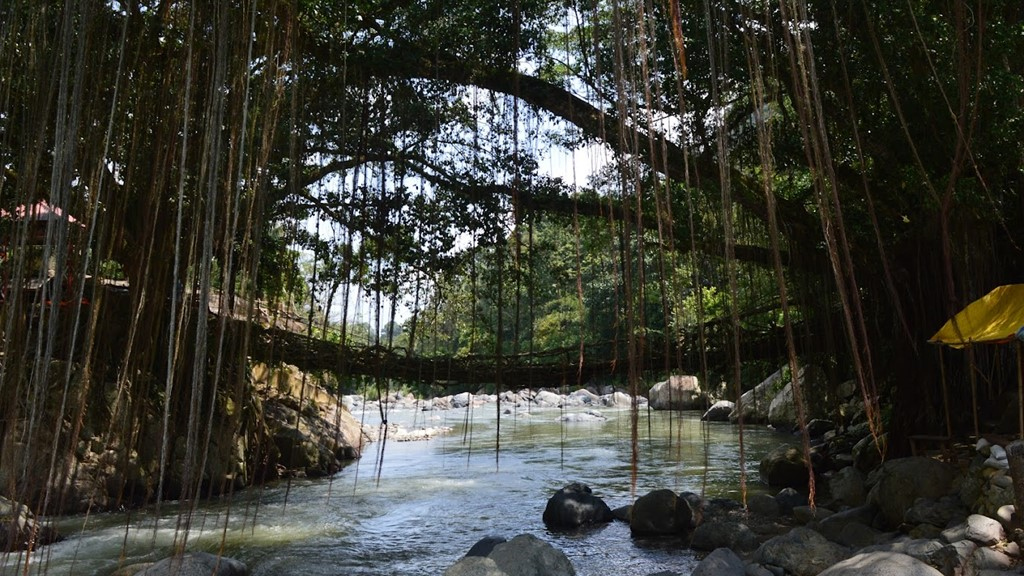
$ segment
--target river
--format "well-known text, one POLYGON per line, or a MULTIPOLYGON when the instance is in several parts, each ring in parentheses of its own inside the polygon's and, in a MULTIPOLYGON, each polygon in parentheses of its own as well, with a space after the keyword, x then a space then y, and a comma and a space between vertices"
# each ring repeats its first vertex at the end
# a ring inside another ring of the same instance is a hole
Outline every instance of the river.
MULTIPOLYGON (((580 576, 643 575, 670 569, 688 575, 697 561, 693 552, 670 540, 639 540, 631 538, 627 524, 619 522, 574 534, 548 532, 540 518, 551 493, 572 481, 584 482, 613 508, 630 503, 634 496, 659 488, 740 499, 738 426, 722 423, 702 424, 697 413, 640 412, 639 421, 639 462, 635 491, 631 485, 631 422, 629 410, 600 410, 605 419, 591 422, 560 422, 561 410, 542 410, 500 418, 500 449, 495 449, 499 421, 492 404, 472 411, 394 412, 388 418, 412 426, 447 426, 452 432, 426 441, 371 443, 362 458, 329 479, 294 480, 243 491, 228 499, 202 503, 191 517, 185 549, 221 552, 245 562, 253 575, 440 575, 483 536, 531 533, 564 551, 580 576)), ((55 522, 66 539, 33 555, 28 574, 107 575, 121 565, 158 559, 170 554, 184 517, 177 503, 165 503, 158 518, 153 510, 66 517, 55 522)), ((767 450, 790 439, 757 426, 743 430, 749 493, 765 490, 757 481, 757 465, 767 450)), ((24 558, 12 555, 0 567, 7 574, 24 558)))

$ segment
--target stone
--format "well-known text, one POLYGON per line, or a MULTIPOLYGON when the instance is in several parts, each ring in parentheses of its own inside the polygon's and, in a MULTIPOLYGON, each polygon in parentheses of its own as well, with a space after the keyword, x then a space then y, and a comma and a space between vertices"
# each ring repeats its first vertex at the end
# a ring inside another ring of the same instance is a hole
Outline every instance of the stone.
POLYGON ((853 534, 861 532, 861 527, 847 528, 851 525, 857 525, 870 528, 877 513, 873 506, 867 505, 856 508, 852 508, 840 511, 820 520, 817 524, 817 530, 828 539, 838 543, 843 543, 849 540, 853 534))
POLYGON ((869 434, 857 442, 852 449, 852 452, 855 468, 866 474, 874 470, 881 465, 882 459, 881 453, 886 450, 887 442, 887 435, 884 434, 878 438, 878 442, 869 434))
POLYGON ((583 389, 578 389, 567 395, 565 401, 567 406, 589 406, 598 405, 600 402, 600 397, 589 390, 583 389))
POLYGON ((936 499, 951 493, 956 472, 955 468, 950 465, 928 457, 919 456, 890 460, 886 462, 869 476, 869 484, 873 485, 868 496, 869 501, 878 507, 887 529, 895 528, 903 523, 906 510, 919 498, 929 498, 936 499))
MULTIPOLYGON (((824 409, 827 405, 827 379, 823 369, 813 365, 802 365, 800 369, 797 380, 802 392, 805 418, 813 419, 818 417, 825 416, 824 409)), ((780 430, 791 430, 796 428, 799 422, 799 416, 794 397, 793 384, 790 380, 771 400, 768 411, 768 423, 780 430)), ((784 370, 788 375, 788 365, 784 370)))
POLYGON ((192 552, 166 558, 155 563, 144 570, 136 574, 136 576, 247 576, 249 572, 246 565, 237 560, 204 552, 192 552))
POLYGON ((466 557, 478 556, 483 557, 488 556, 495 546, 507 541, 504 537, 498 536, 486 536, 473 545, 466 554, 466 557))
POLYGON ((690 531, 693 515, 689 502, 672 491, 667 489, 659 489, 648 493, 637 499, 633 505, 630 520, 630 531, 635 536, 667 535, 684 534, 690 531))
POLYGON ((548 528, 557 529, 574 529, 582 526, 609 522, 614 519, 611 509, 602 499, 592 494, 592 490, 585 484, 574 482, 557 491, 548 501, 543 514, 543 522, 548 528))
POLYGON ((35 549, 41 546, 53 543, 61 539, 56 529, 39 521, 28 507, 16 501, 0 496, 0 554, 20 550, 35 549))
POLYGON ((842 504, 852 507, 856 507, 864 504, 867 494, 865 486, 865 474, 852 465, 834 472, 829 480, 829 490, 833 499, 842 504))
POLYGON ((713 422, 727 422, 729 419, 729 415, 735 408, 735 403, 727 400, 720 400, 716 402, 702 415, 701 420, 713 422))
POLYGON ((956 495, 946 495, 937 499, 921 498, 917 499, 904 515, 904 521, 909 524, 920 524, 925 523, 940 527, 948 526, 951 522, 962 519, 968 515, 968 511, 962 504, 956 495))
POLYGON ((744 576, 745 572, 745 562, 731 550, 727 548, 717 548, 705 557, 692 571, 691 576, 744 576))
POLYGON ((892 552, 870 552, 856 555, 838 563, 821 572, 818 576, 863 576, 869 574, 873 576, 942 576, 942 572, 908 555, 892 552))
POLYGON ((786 515, 791 514, 795 507, 808 505, 808 496, 799 492, 791 487, 787 487, 779 491, 774 497, 779 504, 781 513, 786 515))
POLYGON ((817 506, 813 508, 807 505, 800 505, 792 507, 792 514, 795 520, 802 524, 808 524, 816 521, 820 521, 834 514, 833 511, 823 507, 817 506))
POLYGON ((605 407, 628 408, 632 406, 633 400, 631 396, 621 391, 616 391, 601 397, 601 402, 605 407))
POLYGON ((761 481, 769 486, 778 487, 806 488, 808 484, 808 465, 799 447, 788 445, 780 445, 767 454, 761 461, 759 467, 759 474, 761 481))
POLYGON ((508 576, 575 576, 575 570, 571 563, 564 553, 549 544, 530 534, 521 534, 506 542, 496 545, 488 557, 493 560, 500 571, 508 576))
POLYGON ((532 401, 539 407, 558 407, 562 405, 563 400, 561 396, 553 392, 542 390, 537 393, 532 401))
POLYGON ((968 565, 973 566, 976 571, 987 570, 1009 570, 1013 565, 1013 560, 1005 553, 986 547, 979 547, 973 552, 968 560, 968 565))
POLYGON ((742 394, 734 409, 730 414, 729 419, 733 423, 739 421, 741 415, 744 422, 748 424, 759 423, 766 423, 768 419, 768 410, 772 400, 783 387, 782 376, 783 372, 781 368, 750 390, 742 394))
POLYGON ((705 403, 705 397, 700 387, 697 377, 690 375, 671 375, 668 380, 653 385, 648 394, 648 399, 650 407, 655 410, 690 410, 699 408, 705 403))
POLYGON ((742 523, 731 521, 716 521, 714 522, 706 522, 696 527, 691 536, 690 547, 696 550, 708 551, 720 548, 728 548, 735 551, 748 552, 757 548, 758 544, 757 536, 749 527, 742 523))
POLYGON ((967 517, 965 535, 966 539, 973 541, 983 546, 989 546, 1006 539, 1006 536, 1002 526, 997 520, 977 514, 973 514, 967 517))
POLYGON ((813 530, 803 527, 797 527, 787 533, 770 539, 762 544, 754 554, 755 561, 767 565, 777 565, 796 576, 816 576, 827 568, 847 558, 850 554, 846 547, 831 542, 813 530))
POLYGON ((768 518, 775 518, 781 515, 781 508, 777 500, 773 496, 766 494, 753 494, 747 498, 747 506, 751 513, 768 518))
POLYGON ((488 557, 474 556, 468 556, 461 559, 443 572, 444 576, 507 576, 507 574, 498 568, 494 560, 488 557))
POLYGON ((816 418, 807 423, 807 430, 809 438, 814 439, 821 438, 828 432, 835 430, 835 423, 830 420, 816 418))

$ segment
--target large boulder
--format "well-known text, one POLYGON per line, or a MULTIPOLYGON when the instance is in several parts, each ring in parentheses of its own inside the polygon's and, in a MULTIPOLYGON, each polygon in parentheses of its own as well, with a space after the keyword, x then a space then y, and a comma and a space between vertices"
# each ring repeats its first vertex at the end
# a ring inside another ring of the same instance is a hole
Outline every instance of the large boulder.
POLYGON ((761 481, 772 487, 782 487, 803 488, 807 487, 809 478, 807 462, 800 448, 790 445, 780 445, 775 448, 762 459, 759 466, 759 473, 761 481))
POLYGON ((816 576, 827 568, 849 557, 849 550, 845 547, 831 542, 813 530, 803 527, 798 527, 785 534, 771 538, 760 546, 754 554, 754 558, 758 563, 779 566, 795 576, 816 576))
POLYGON ((543 514, 543 520, 546 526, 553 529, 574 529, 582 526, 610 522, 613 518, 612 511, 602 499, 592 494, 592 490, 587 486, 581 483, 574 482, 557 491, 548 501, 543 514))
POLYGON ((233 559, 204 552, 191 552, 166 558, 137 573, 136 576, 247 576, 249 572, 245 564, 233 559))
POLYGON ((48 525, 38 521, 28 507, 18 502, 0 496, 0 554, 20 550, 36 549, 40 546, 52 543, 60 539, 56 529, 48 525))
POLYGON ((650 408, 657 410, 689 410, 702 408, 706 399, 700 387, 697 377, 690 375, 671 375, 668 380, 655 384, 649 391, 648 397, 650 408))
POLYGON ((784 387, 783 374, 783 368, 774 373, 750 390, 743 393, 729 416, 730 421, 737 422, 742 414, 743 423, 766 423, 768 419, 768 410, 772 399, 784 387))
MULTIPOLYGON (((804 418, 809 421, 815 418, 822 418, 827 416, 827 411, 830 405, 828 394, 828 383, 824 370, 814 365, 805 365, 800 367, 797 380, 801 390, 804 418)), ((795 428, 799 422, 799 417, 792 380, 790 381, 771 399, 768 410, 768 423, 778 429, 782 430, 795 428)), ((784 375, 789 372, 784 370, 784 375)))
MULTIPOLYGON (((522 534, 507 541, 495 544, 485 556, 466 556, 450 567, 444 572, 444 576, 575 576, 575 569, 564 553, 545 542, 530 534, 522 534)), ((474 551, 479 546, 473 546, 474 551)))
POLYGON ((658 489, 638 498, 632 507, 630 519, 630 531, 635 536, 653 536, 687 534, 695 525, 695 515, 688 498, 678 495, 670 489, 658 489))
POLYGON ((701 420, 706 421, 714 421, 725 422, 729 420, 729 416, 735 408, 735 403, 727 400, 720 400, 716 402, 702 415, 701 420))
POLYGON ((838 563, 821 572, 818 576, 862 576, 866 575, 879 576, 941 576, 943 573, 929 565, 908 555, 899 553, 878 551, 859 554, 838 563))
POLYGON ((869 476, 868 484, 872 486, 868 495, 868 501, 878 507, 885 524, 883 528, 894 529, 900 526, 904 521, 905 514, 918 498, 938 499, 952 492, 957 470, 951 465, 928 457, 918 456, 887 461, 869 476))

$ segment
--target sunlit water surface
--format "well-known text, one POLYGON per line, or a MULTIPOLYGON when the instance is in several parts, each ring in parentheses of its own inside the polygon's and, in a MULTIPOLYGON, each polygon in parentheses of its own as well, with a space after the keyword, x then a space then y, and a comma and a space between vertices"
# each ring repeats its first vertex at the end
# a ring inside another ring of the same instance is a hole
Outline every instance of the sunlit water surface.
MULTIPOLYGON (((698 414, 640 413, 638 424, 638 467, 633 489, 631 423, 629 410, 602 410, 605 421, 561 423, 559 409, 500 418, 500 446, 496 449, 498 422, 493 405, 473 411, 394 412, 389 419, 411 426, 449 426, 451 433, 428 441, 373 443, 361 459, 330 479, 295 480, 236 493, 230 500, 202 503, 192 517, 185 548, 225 554, 245 562, 253 575, 440 575, 483 536, 531 533, 565 552, 580 576, 649 574, 669 569, 688 575, 697 561, 694 554, 675 540, 640 540, 631 538, 627 524, 618 522, 573 534, 549 532, 541 520, 546 501, 554 491, 572 481, 586 483, 613 508, 631 503, 633 497, 658 488, 740 499, 739 427, 720 423, 701 425, 698 414)), ((108 575, 122 565, 164 558, 182 537, 180 507, 165 503, 158 519, 152 510, 62 518, 56 523, 66 540, 42 549, 29 560, 28 574, 108 575)), ((748 476, 747 494, 764 489, 757 483, 757 463, 771 448, 789 438, 758 428, 745 428, 743 445, 748 476)), ((0 567, 2 573, 25 573, 25 558, 11 555, 0 567)))

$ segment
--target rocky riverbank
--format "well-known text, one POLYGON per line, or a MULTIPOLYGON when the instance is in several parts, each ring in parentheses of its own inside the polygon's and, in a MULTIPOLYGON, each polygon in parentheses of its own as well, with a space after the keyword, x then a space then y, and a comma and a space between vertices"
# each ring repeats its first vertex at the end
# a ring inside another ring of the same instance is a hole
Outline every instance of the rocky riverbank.
MULTIPOLYGON (((661 538, 668 545, 687 546, 705 555, 692 574, 698 576, 862 576, 870 574, 912 576, 993 576, 1020 572, 1022 532, 1013 518, 1012 493, 1001 448, 983 440, 971 450, 963 448, 951 462, 923 456, 890 460, 866 474, 850 466, 851 472, 824 477, 820 499, 812 506, 806 494, 789 487, 774 495, 755 495, 746 504, 724 499, 706 500, 695 494, 656 490, 640 497, 633 503, 613 510, 581 483, 570 484, 551 497, 543 517, 550 530, 572 530, 585 539, 587 530, 610 521, 627 522, 634 537, 661 538)), ((445 572, 445 576, 506 575, 521 574, 523 566, 536 568, 538 574, 574 575, 572 565, 560 551, 532 536, 523 534, 508 541, 500 537, 487 537, 445 572)), ((677 572, 658 572, 656 576, 685 576, 677 572)))

